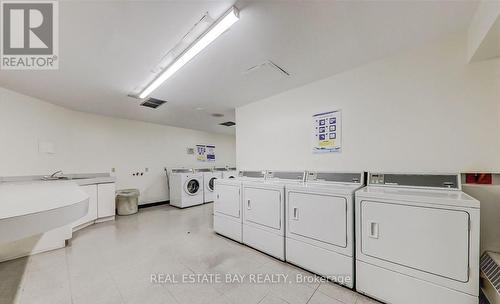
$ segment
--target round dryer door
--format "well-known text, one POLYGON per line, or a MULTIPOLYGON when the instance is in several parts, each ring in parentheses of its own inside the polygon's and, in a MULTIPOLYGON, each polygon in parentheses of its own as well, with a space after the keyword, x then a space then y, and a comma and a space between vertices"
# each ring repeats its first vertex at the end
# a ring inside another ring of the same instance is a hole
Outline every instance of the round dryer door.
POLYGON ((215 181, 217 179, 216 177, 212 177, 212 179, 211 177, 208 183, 208 187, 210 191, 214 191, 215 181))
POLYGON ((198 192, 200 188, 200 184, 198 180, 194 179, 191 179, 187 181, 185 185, 185 191, 190 195, 196 195, 198 192))

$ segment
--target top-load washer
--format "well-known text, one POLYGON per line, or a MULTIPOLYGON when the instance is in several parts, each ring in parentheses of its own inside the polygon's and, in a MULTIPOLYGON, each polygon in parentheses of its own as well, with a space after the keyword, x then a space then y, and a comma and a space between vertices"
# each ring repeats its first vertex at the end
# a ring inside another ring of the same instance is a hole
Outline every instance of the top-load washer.
POLYGON ((287 261, 350 288, 354 287, 354 192, 364 186, 364 172, 350 173, 328 172, 307 172, 306 183, 286 186, 286 257, 287 261))
POLYGON ((442 303, 451 304, 477 304, 479 291, 479 252, 480 202, 461 191, 460 176, 455 174, 428 175, 416 174, 383 174, 371 173, 368 179, 368 186, 356 192, 356 289, 360 292, 387 303, 400 304, 442 303))
POLYGON ((304 172, 269 172, 265 181, 242 181, 243 221, 243 243, 279 259, 285 260, 285 197, 284 193, 285 189, 285 185, 303 183, 304 177, 304 172))
POLYGON ((170 200, 170 205, 177 207, 182 208, 203 204, 203 172, 195 172, 191 169, 172 169, 169 178, 170 200))
POLYGON ((241 193, 241 184, 243 180, 263 181, 265 177, 265 171, 242 171, 234 178, 224 178, 215 180, 214 222, 213 224, 215 232, 239 242, 242 243, 242 223, 243 215, 241 193))

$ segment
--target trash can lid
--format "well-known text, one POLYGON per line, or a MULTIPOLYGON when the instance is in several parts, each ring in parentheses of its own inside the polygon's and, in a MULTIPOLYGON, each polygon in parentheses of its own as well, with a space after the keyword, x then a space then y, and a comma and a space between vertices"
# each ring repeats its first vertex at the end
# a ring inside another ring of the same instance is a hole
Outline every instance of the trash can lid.
POLYGON ((117 196, 127 197, 138 196, 140 195, 140 193, 138 189, 122 189, 124 190, 120 190, 116 191, 117 196))

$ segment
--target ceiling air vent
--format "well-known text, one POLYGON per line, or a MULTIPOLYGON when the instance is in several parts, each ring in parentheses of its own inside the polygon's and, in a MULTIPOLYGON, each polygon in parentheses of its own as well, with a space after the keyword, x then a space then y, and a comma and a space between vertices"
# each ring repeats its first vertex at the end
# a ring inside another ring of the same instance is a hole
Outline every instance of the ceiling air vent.
POLYGON ((219 124, 227 127, 229 127, 234 126, 235 124, 235 122, 229 121, 222 123, 219 124))
POLYGON ((153 98, 149 98, 142 103, 139 105, 146 107, 155 109, 162 105, 166 103, 168 101, 162 100, 161 100, 153 98))

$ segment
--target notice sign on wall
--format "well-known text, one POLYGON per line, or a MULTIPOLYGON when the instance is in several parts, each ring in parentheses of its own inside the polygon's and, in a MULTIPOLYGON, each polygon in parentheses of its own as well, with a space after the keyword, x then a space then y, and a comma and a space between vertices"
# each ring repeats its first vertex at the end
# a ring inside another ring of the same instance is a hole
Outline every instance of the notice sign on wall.
POLYGON ((213 145, 196 145, 196 153, 195 153, 197 161, 214 161, 216 160, 215 151, 215 146, 213 145))
POLYGON ((212 162, 216 160, 215 151, 215 146, 213 145, 206 145, 206 158, 208 162, 212 161, 212 162))
POLYGON ((331 111, 313 115, 312 119, 313 123, 312 138, 313 136, 313 153, 324 153, 341 152, 341 111, 331 111))

